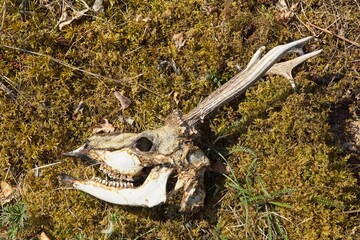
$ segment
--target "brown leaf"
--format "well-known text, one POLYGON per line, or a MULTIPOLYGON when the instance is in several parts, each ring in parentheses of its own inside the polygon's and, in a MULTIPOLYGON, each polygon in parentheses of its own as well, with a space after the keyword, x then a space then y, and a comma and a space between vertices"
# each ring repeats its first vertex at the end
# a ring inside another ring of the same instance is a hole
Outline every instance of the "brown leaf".
POLYGON ((9 184, 4 181, 1 181, 1 185, 0 183, 1 188, 0 201, 2 205, 7 203, 11 201, 15 196, 14 195, 14 190, 9 184))
POLYGON ((182 33, 176 33, 178 34, 174 34, 172 38, 173 42, 174 40, 175 45, 179 51, 183 46, 184 46, 186 41, 184 37, 184 34, 182 33))
POLYGON ((112 124, 109 123, 107 119, 104 119, 104 123, 100 125, 102 126, 98 128, 94 128, 92 132, 93 134, 102 132, 106 133, 110 133, 115 131, 115 129, 112 124))
POLYGON ((62 30, 62 28, 68 25, 75 20, 80 19, 83 15, 89 11, 89 9, 85 9, 80 11, 75 11, 73 12, 73 16, 69 16, 66 10, 66 8, 62 13, 62 14, 59 20, 59 29, 62 30))
POLYGON ((116 91, 115 90, 114 95, 120 102, 122 110, 126 109, 127 108, 131 105, 131 100, 123 95, 116 91))
POLYGON ((44 233, 46 232, 42 232, 39 236, 39 240, 50 240, 50 238, 44 233))
POLYGON ((298 3, 296 3, 290 6, 290 9, 284 0, 280 0, 276 3, 276 7, 280 10, 280 14, 277 18, 277 21, 281 21, 282 22, 287 23, 294 17, 296 9, 298 5, 298 3))

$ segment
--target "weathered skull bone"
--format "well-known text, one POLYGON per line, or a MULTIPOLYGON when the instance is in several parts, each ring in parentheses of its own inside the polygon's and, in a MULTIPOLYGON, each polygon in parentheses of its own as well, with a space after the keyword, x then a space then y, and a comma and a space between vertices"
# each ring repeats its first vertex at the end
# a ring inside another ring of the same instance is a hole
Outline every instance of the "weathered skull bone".
POLYGON ((79 157, 85 159, 90 159, 100 163, 100 170, 106 173, 111 180, 102 179, 95 177, 90 180, 78 180, 68 175, 62 174, 61 179, 65 183, 105 201, 116 204, 123 205, 152 207, 166 201, 168 193, 167 186, 170 175, 177 175, 177 182, 174 188, 175 191, 183 188, 183 194, 180 211, 194 211, 202 207, 205 199, 204 174, 211 164, 201 149, 194 145, 193 140, 197 134, 195 128, 205 117, 216 109, 222 106, 243 92, 263 76, 267 74, 277 74, 287 77, 292 81, 291 71, 295 66, 320 53, 321 49, 282 63, 276 63, 281 57, 295 49, 300 49, 313 37, 308 37, 286 44, 275 47, 262 58, 259 57, 264 50, 262 46, 254 55, 245 70, 235 76, 225 84, 211 94, 194 109, 184 116, 180 112, 176 111, 168 118, 164 126, 157 129, 145 131, 137 134, 133 133, 122 133, 98 134, 89 138, 83 146, 71 152, 65 154, 66 156, 79 157))

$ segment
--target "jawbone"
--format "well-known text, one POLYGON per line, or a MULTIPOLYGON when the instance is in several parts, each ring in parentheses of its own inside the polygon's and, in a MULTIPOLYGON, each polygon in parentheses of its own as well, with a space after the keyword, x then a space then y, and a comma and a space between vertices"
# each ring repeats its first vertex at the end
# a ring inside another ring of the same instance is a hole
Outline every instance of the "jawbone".
POLYGON ((152 169, 144 183, 138 187, 122 188, 106 185, 97 181, 91 180, 78 180, 71 176, 62 173, 61 178, 64 183, 89 194, 95 197, 110 203, 122 205, 152 207, 157 205, 166 201, 166 187, 168 178, 174 169, 162 166, 163 167, 156 167, 152 169))

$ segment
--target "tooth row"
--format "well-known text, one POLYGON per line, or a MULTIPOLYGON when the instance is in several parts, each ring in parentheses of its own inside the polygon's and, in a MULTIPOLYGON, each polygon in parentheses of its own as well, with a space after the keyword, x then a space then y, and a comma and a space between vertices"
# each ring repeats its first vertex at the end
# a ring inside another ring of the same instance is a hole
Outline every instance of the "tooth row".
POLYGON ((117 180, 124 180, 132 182, 135 180, 130 176, 128 175, 123 175, 116 171, 117 170, 112 170, 111 167, 104 164, 101 164, 99 169, 105 173, 110 177, 117 180))
POLYGON ((133 183, 129 182, 115 181, 108 181, 97 177, 93 177, 91 180, 102 184, 107 186, 121 188, 130 188, 134 187, 133 183))

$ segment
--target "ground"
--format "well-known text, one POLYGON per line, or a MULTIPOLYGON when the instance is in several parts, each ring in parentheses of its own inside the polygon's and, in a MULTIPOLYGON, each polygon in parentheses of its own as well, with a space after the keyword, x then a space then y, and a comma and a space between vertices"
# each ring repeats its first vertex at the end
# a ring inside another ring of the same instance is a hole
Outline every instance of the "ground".
MULTIPOLYGON (((265 0, 239 1, 162 1, 103 1, 104 11, 89 10, 82 1, 26 1, 4 0, 1 8, 0 45, 0 168, 1 180, 11 185, 16 192, 9 203, 2 202, 0 237, 18 239, 35 239, 43 232, 52 239, 258 239, 360 239, 359 132, 359 34, 359 2, 347 0, 269 1, 265 0), (198 143, 210 158, 213 166, 226 165, 229 171, 223 175, 212 171, 206 175, 207 195, 204 210, 193 214, 183 214, 178 211, 179 196, 173 196, 167 203, 150 209, 112 205, 62 185, 58 178, 61 173, 68 173, 81 178, 91 177, 96 170, 77 160, 64 157, 62 153, 77 148, 88 138, 103 119, 108 119, 120 132, 137 132, 160 126, 174 108, 186 113, 205 97, 246 66, 252 55, 261 46, 272 47, 307 36, 316 36, 305 48, 306 52, 322 48, 323 52, 295 69, 294 74, 298 89, 295 93, 287 80, 277 76, 269 76, 252 87, 247 92, 213 114, 205 121, 200 130, 204 133, 198 143), (132 105, 124 110, 114 95, 116 90, 131 100, 132 105), (84 109, 75 112, 81 101, 84 109)), ((93 1, 85 1, 91 9, 93 1)))

